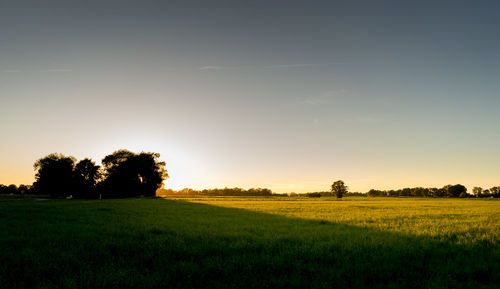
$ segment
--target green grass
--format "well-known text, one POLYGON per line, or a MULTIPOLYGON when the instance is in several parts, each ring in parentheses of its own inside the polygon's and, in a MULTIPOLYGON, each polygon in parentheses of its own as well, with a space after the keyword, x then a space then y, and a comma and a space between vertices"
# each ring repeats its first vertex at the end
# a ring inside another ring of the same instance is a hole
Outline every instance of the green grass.
POLYGON ((347 198, 340 201, 333 199, 267 198, 225 198, 133 199, 96 201, 66 200, 35 201, 3 198, 0 205, 0 288, 243 288, 336 288, 498 288, 500 283, 500 202, 492 200, 347 198))

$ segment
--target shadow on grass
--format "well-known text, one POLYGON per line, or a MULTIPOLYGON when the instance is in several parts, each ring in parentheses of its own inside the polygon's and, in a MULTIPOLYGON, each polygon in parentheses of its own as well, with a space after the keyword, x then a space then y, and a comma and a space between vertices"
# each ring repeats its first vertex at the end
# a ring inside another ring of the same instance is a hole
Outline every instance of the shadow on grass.
POLYGON ((226 208, 196 203, 157 199, 130 200, 86 201, 16 202, 9 206, 1 204, 0 227, 1 245, 0 286, 4 288, 258 288, 492 288, 498 288, 500 263, 498 246, 486 243, 468 246, 461 246, 448 242, 438 242, 432 239, 341 224, 273 215, 233 208, 226 208))

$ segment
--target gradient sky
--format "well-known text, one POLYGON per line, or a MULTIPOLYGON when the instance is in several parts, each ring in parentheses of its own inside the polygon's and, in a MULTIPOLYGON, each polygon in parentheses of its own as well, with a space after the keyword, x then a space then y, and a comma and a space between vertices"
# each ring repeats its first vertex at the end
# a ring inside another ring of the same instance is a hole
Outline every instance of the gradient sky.
POLYGON ((500 1, 178 1, 70 1, 0 1, 0 183, 31 183, 34 179, 33 162, 54 151, 80 158, 90 157, 99 162, 107 154, 121 148, 159 152, 171 177, 166 182, 166 188, 267 187, 278 193, 328 190, 333 180, 342 179, 354 191, 421 186, 429 187, 460 183, 470 187, 500 185, 500 1))

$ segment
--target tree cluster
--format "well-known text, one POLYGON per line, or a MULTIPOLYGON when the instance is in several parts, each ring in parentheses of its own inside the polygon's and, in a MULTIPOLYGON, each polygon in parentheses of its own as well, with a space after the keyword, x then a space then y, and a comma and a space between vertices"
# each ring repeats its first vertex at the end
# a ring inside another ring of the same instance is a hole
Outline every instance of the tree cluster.
POLYGON ((500 198, 500 186, 495 186, 489 189, 484 189, 480 187, 474 187, 472 192, 475 197, 482 198, 500 198))
POLYGON ((458 184, 454 185, 447 185, 441 188, 422 188, 424 187, 407 188, 396 190, 378 190, 372 189, 365 194, 371 197, 446 197, 461 198, 470 197, 465 186, 458 184))
POLYGON ((32 185, 22 185, 16 186, 15 184, 7 185, 9 186, 0 184, 0 194, 5 194, 14 195, 16 194, 21 195, 30 194, 32 193, 31 186, 32 185))
POLYGON ((496 198, 500 197, 500 186, 496 186, 489 189, 484 190, 480 187, 473 187, 473 194, 468 194, 465 186, 459 184, 453 185, 447 185, 441 188, 425 188, 421 187, 407 188, 395 190, 381 190, 371 189, 366 194, 355 192, 348 192, 348 187, 340 180, 334 182, 331 186, 331 191, 315 192, 311 192, 303 194, 290 193, 289 196, 304 196, 312 198, 326 196, 335 196, 338 198, 342 198, 342 196, 358 196, 381 197, 440 197, 463 198, 474 197, 485 198, 489 197, 492 198, 496 198))
POLYGON ((36 172, 33 187, 33 191, 37 193, 46 194, 59 198, 71 196, 77 198, 115 198, 132 197, 140 195, 149 196, 154 196, 157 190, 168 176, 164 162, 159 162, 159 153, 146 152, 136 153, 126 150, 118 150, 102 159, 102 168, 89 158, 78 161, 73 157, 55 153, 46 156, 36 161, 34 167, 36 172))
POLYGON ((228 187, 220 189, 218 188, 213 189, 195 190, 194 189, 186 188, 177 191, 170 189, 158 189, 158 195, 171 195, 194 196, 273 196, 272 190, 265 188, 251 188, 247 190, 238 187, 232 188, 226 188, 228 187))

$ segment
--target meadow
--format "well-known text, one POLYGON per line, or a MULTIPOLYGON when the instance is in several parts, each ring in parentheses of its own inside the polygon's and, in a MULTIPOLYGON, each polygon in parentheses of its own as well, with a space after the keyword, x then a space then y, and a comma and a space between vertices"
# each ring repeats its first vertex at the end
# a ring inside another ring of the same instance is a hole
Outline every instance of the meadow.
POLYGON ((345 198, 340 200, 332 198, 240 197, 152 198, 101 200, 39 200, 2 197, 0 203, 0 288, 368 288, 500 288, 500 201, 492 199, 345 198))

